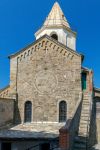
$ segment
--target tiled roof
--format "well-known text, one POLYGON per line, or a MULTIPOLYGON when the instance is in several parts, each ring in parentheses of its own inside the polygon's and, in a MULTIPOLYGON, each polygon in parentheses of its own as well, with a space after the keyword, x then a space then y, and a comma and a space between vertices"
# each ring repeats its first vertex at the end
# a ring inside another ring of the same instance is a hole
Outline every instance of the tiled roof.
POLYGON ((63 26, 64 26, 68 28, 70 28, 70 26, 65 16, 64 15, 64 14, 58 3, 59 2, 55 2, 54 6, 53 6, 51 11, 46 19, 45 23, 44 21, 44 26, 58 26, 56 25, 60 26, 58 25, 63 26))

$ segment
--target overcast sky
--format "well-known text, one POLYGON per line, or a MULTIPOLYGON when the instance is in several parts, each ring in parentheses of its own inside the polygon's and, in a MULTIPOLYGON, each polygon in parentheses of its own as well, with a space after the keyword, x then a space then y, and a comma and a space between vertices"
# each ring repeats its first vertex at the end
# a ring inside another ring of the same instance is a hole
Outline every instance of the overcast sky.
MULTIPOLYGON (((51 9, 53 4, 54 4, 55 0, 0 0, 0 88, 2 88, 9 84, 10 72, 9 60, 7 56, 18 51, 35 40, 34 34, 42 25, 45 20, 46 17, 51 9)), ((85 55, 85 59, 83 65, 84 66, 93 69, 94 73, 94 80, 95 86, 100 87, 100 0, 58 0, 59 3, 72 29, 77 32, 77 51, 85 55)))

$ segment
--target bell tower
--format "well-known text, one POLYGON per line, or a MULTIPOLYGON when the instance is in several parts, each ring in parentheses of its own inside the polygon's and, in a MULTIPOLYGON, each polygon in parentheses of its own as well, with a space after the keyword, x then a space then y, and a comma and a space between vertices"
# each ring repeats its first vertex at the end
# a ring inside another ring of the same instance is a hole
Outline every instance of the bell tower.
POLYGON ((59 42, 63 44, 67 47, 72 48, 70 49, 76 50, 76 33, 72 31, 68 22, 65 16, 64 15, 64 14, 58 3, 59 2, 55 2, 50 12, 43 25, 35 34, 36 40, 46 34, 59 42))

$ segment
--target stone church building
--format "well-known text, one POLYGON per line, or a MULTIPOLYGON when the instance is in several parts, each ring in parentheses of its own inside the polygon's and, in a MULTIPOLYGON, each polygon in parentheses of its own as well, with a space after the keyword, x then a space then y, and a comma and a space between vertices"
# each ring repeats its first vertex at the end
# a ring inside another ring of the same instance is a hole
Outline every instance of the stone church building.
POLYGON ((58 3, 56 2, 41 28, 35 33, 36 40, 32 43, 18 52, 9 56, 10 62, 10 84, 5 88, 0 90, 0 150, 52 150, 56 149, 67 150, 87 150, 91 148, 94 144, 100 143, 100 89, 95 88, 93 82, 93 73, 91 69, 86 68, 82 66, 84 59, 84 55, 76 51, 76 40, 77 38, 76 33, 71 28, 67 20, 58 3))

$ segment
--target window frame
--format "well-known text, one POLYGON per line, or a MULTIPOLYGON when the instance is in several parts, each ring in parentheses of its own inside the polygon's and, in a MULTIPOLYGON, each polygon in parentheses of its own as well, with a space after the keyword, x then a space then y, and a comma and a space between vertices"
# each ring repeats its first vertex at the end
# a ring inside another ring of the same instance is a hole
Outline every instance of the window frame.
POLYGON ((67 118, 67 102, 64 100, 63 100, 59 102, 59 122, 66 122, 67 118))
POLYGON ((26 101, 24 105, 24 122, 26 123, 30 123, 32 120, 32 102, 30 101, 26 101))

